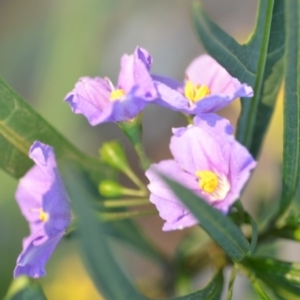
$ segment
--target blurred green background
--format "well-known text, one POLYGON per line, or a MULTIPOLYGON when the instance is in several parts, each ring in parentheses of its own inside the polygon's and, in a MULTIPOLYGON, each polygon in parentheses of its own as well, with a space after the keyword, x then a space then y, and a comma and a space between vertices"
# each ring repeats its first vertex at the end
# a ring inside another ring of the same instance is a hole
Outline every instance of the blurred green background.
MULTIPOLYGON (((114 124, 105 124, 92 128, 82 116, 72 114, 68 105, 62 101, 80 76, 108 76, 115 82, 118 74, 120 57, 124 53, 132 53, 136 45, 146 48, 154 58, 152 72, 183 79, 185 69, 191 60, 203 52, 193 31, 190 19, 191 0, 61 0, 44 1, 38 0, 0 0, 0 76, 16 90, 50 123, 80 148, 92 155, 96 156, 99 147, 104 140, 119 138, 124 144, 132 162, 136 160, 128 143, 114 124)), ((87 275, 77 252, 76 241, 62 241, 47 267, 48 276, 41 280, 48 299, 101 299, 87 275)), ((14 192, 17 182, 0 171, 0 299, 2 299, 12 279, 12 273, 16 259, 21 249, 21 240, 28 232, 27 226, 14 200, 14 192)), ((274 200, 279 187, 280 170, 279 166, 282 144, 282 98, 281 96, 261 157, 261 162, 246 190, 243 200, 245 207, 255 214, 258 209, 258 203, 255 199, 274 200)), ((202 2, 209 15, 238 40, 245 41, 254 24, 257 1, 235 0, 203 0, 202 2)), ((150 106, 146 109, 144 121, 146 150, 153 162, 170 157, 168 145, 172 127, 184 124, 182 119, 175 113, 164 109, 150 106)), ((138 221, 148 235, 160 245, 167 253, 172 253, 180 238, 185 232, 161 233, 162 221, 155 217, 148 217, 138 221)), ((140 282, 149 278, 148 265, 128 249, 124 252, 119 251, 130 266, 130 259, 134 268, 131 274, 138 274, 140 282)), ((237 101, 232 105, 221 113, 235 123, 239 112, 239 105, 237 101)), ((157 276, 154 269, 150 276, 157 276)))

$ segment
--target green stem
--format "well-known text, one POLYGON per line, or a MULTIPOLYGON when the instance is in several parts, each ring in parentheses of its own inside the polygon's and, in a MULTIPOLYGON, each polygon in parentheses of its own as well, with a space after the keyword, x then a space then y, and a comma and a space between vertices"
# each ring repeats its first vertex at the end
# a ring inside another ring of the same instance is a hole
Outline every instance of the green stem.
POLYGON ((135 211, 118 212, 114 213, 99 213, 100 219, 103 221, 108 221, 106 222, 113 221, 118 221, 126 219, 128 219, 136 217, 140 217, 150 215, 155 215, 157 214, 157 210, 139 210, 135 211))
POLYGON ((138 206, 147 205, 150 203, 148 198, 142 198, 140 199, 118 199, 112 199, 106 200, 100 203, 106 208, 110 208, 127 207, 138 206))
POLYGON ((188 294, 190 294, 192 290, 191 283, 191 279, 188 274, 184 273, 185 272, 180 272, 177 277, 176 282, 175 289, 176 295, 181 296, 188 294))
POLYGON ((123 170, 124 174, 138 187, 143 191, 146 192, 144 191, 148 192, 148 191, 144 184, 136 175, 130 168, 127 168, 123 170))
POLYGON ((138 197, 144 197, 148 196, 148 192, 145 189, 141 190, 130 189, 128 188, 122 187, 122 194, 124 195, 138 197))
POLYGON ((126 121, 118 123, 118 124, 120 128, 130 141, 132 144, 140 160, 141 165, 144 170, 148 169, 150 165, 150 162, 147 156, 144 151, 142 144, 142 134, 143 130, 142 123, 142 114, 140 114, 133 119, 129 121, 126 121))
POLYGON ((134 144, 134 148, 140 160, 143 170, 147 170, 150 166, 151 164, 148 158, 145 153, 144 149, 141 143, 136 143, 138 144, 134 144))
POLYGON ((227 300, 231 300, 232 299, 233 291, 233 287, 237 272, 237 266, 235 263, 232 268, 232 269, 229 281, 228 291, 227 296, 227 300))

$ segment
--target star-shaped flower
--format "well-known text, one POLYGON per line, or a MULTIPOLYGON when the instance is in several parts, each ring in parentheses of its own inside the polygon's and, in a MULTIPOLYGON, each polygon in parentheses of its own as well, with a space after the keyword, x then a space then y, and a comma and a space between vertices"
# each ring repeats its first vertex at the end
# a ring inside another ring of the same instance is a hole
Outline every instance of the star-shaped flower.
POLYGON ((234 100, 241 97, 253 97, 253 91, 251 87, 244 83, 245 84, 240 83, 239 80, 231 76, 218 62, 208 55, 202 55, 195 59, 188 67, 186 71, 186 78, 184 83, 166 77, 153 75, 154 80, 158 91, 158 98, 154 103, 161 106, 169 108, 173 110, 188 114, 199 115, 206 113, 212 113, 228 105, 234 100))
POLYGON ((73 112, 77 114, 83 114, 87 119, 90 124, 94 126, 104 122, 117 122, 130 120, 143 110, 148 103, 156 98, 157 92, 149 72, 152 62, 152 58, 148 52, 144 49, 137 47, 132 55, 124 54, 121 59, 121 68, 116 88, 108 78, 98 78, 82 77, 76 84, 74 89, 64 98, 69 103, 73 112))
POLYGON ((208 203, 225 214, 226 214, 231 206, 239 197, 242 189, 249 178, 250 172, 256 165, 256 163, 246 148, 236 141, 232 133, 232 128, 227 120, 220 117, 214 114, 207 114, 194 119, 194 125, 190 125, 185 128, 178 128, 173 130, 174 135, 171 139, 170 148, 174 158, 173 160, 164 160, 157 164, 154 164, 147 170, 146 175, 151 183, 148 186, 151 193, 150 200, 157 208, 161 217, 166 221, 163 227, 165 231, 180 229, 194 225, 199 222, 193 215, 174 194, 167 186, 160 177, 157 172, 161 173, 179 182, 197 194, 208 203))

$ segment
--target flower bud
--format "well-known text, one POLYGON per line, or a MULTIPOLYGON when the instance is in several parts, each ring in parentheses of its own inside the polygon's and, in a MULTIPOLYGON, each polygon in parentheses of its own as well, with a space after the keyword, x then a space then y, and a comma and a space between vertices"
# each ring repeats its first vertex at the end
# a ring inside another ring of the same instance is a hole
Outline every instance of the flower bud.
POLYGON ((105 181, 100 182, 99 187, 99 192, 105 197, 116 197, 124 194, 123 192, 124 188, 117 183, 117 182, 109 180, 105 180, 105 181))
POLYGON ((111 141, 103 144, 99 151, 100 156, 102 160, 103 161, 112 167, 121 171, 123 171, 129 168, 128 162, 126 156, 122 147, 119 142, 115 141, 111 141))

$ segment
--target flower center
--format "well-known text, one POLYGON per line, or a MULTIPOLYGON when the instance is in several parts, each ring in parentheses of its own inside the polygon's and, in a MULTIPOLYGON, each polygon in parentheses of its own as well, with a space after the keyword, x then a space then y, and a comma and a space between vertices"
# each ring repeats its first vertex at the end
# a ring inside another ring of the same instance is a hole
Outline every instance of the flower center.
POLYGON ((47 213, 41 208, 39 211, 39 219, 44 222, 47 222, 49 218, 49 214, 47 213))
POLYGON ((119 99, 123 97, 125 94, 124 90, 122 89, 115 89, 117 90, 112 90, 110 94, 110 101, 114 101, 119 99))
POLYGON ((207 96, 211 94, 211 92, 208 86, 204 85, 198 85, 193 83, 192 81, 188 80, 185 85, 184 90, 184 96, 188 99, 194 103, 198 102, 199 101, 207 96))
POLYGON ((204 192, 208 193, 212 193, 217 189, 219 181, 217 176, 214 172, 208 171, 196 171, 196 175, 199 179, 199 186, 204 192))
POLYGON ((220 201, 224 199, 227 195, 230 189, 230 185, 225 175, 219 175, 214 172, 207 170, 197 170, 195 175, 199 180, 199 186, 200 188, 203 192, 208 194, 211 201, 220 201))

